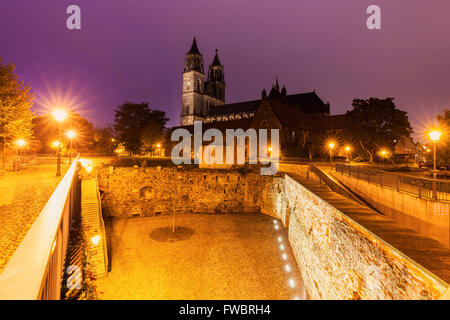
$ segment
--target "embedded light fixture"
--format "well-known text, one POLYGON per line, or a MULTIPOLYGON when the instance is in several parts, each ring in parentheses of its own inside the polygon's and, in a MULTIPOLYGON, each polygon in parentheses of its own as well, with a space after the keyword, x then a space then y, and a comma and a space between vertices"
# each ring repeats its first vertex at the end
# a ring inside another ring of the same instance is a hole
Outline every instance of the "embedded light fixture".
POLYGON ((292 278, 291 277, 288 281, 288 284, 290 288, 294 288, 296 287, 296 283, 294 279, 292 278))
POLYGON ((99 244, 101 237, 100 235, 96 235, 96 236, 91 237, 91 241, 94 246, 97 246, 99 244))

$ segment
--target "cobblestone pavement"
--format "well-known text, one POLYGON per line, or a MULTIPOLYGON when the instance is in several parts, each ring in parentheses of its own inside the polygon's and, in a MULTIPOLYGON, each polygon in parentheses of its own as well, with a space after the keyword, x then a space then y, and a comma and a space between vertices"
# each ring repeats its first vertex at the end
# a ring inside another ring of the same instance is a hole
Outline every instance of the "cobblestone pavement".
POLYGON ((177 216, 178 234, 173 237, 169 235, 172 216, 166 216, 121 220, 107 223, 107 234, 111 267, 110 273, 105 277, 97 280, 97 288, 102 299, 282 299, 304 298, 304 290, 302 280, 287 239, 287 232, 278 220, 275 225, 273 218, 263 215, 203 215, 187 214, 177 216))
MULTIPOLYGON (((58 184, 61 178, 56 176, 56 164, 51 165, 43 165, 27 167, 18 172, 8 172, 0 176, 0 273, 24 237, 34 221, 58 184)), ((67 165, 61 165, 61 174, 64 175, 68 167, 67 165)))

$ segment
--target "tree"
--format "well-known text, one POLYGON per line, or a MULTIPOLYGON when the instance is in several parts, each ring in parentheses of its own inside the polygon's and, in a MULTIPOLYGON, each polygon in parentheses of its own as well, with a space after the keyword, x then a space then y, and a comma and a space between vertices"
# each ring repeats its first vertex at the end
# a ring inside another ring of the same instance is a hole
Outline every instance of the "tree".
POLYGON ((348 124, 344 134, 346 138, 357 142, 362 151, 368 154, 370 162, 373 162, 375 155, 381 147, 388 148, 392 150, 399 139, 409 137, 413 131, 408 119, 407 113, 396 108, 393 98, 380 99, 376 98, 371 98, 367 100, 361 99, 354 99, 352 104, 353 110, 347 112, 348 124))
MULTIPOLYGON (((69 141, 65 134, 68 130, 72 130, 76 132, 76 136, 73 140, 73 148, 86 149, 92 149, 94 142, 94 129, 92 124, 88 120, 77 113, 73 112, 69 112, 67 117, 61 124, 61 142, 68 148, 69 141)), ((49 153, 53 150, 51 149, 52 142, 58 139, 58 124, 54 119, 52 114, 44 114, 33 119, 34 133, 35 138, 41 141, 41 148, 40 152, 45 153, 49 153)))
POLYGON ((117 142, 116 142, 114 130, 111 125, 109 125, 103 128, 95 128, 94 131, 94 148, 96 152, 105 153, 112 153, 117 146, 117 142))
POLYGON ((19 80, 18 76, 14 73, 15 67, 13 64, 4 64, 0 57, 0 136, 2 139, 2 168, 5 169, 5 150, 10 142, 20 138, 25 139, 29 139, 32 135, 32 124, 33 114, 30 109, 33 105, 34 95, 30 91, 30 87, 26 86, 23 81, 19 80))
POLYGON ((168 120, 164 111, 154 110, 150 109, 148 103, 135 104, 127 101, 116 109, 114 123, 113 127, 117 134, 117 140, 122 143, 131 156, 133 152, 139 152, 143 146, 147 147, 153 144, 158 140, 163 138, 164 130, 168 120))
POLYGON ((450 109, 444 110, 442 115, 438 115, 437 118, 439 125, 439 129, 443 132, 441 137, 437 146, 437 160, 439 163, 439 165, 450 165, 450 109))

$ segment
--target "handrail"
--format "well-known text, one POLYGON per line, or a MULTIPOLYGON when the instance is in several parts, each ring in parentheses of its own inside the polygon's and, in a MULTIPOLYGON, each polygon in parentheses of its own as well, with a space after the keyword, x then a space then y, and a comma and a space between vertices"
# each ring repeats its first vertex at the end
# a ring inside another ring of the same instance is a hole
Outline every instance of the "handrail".
POLYGON ((60 299, 61 282, 72 214, 76 196, 78 173, 78 155, 36 219, 3 271, 0 275, 0 300, 31 300, 42 299, 55 300, 60 299))
POLYGON ((322 181, 333 191, 339 194, 357 202, 362 205, 367 205, 363 202, 344 186, 342 184, 326 174, 319 168, 316 165, 312 164, 310 166, 312 172, 322 181))
POLYGON ((411 194, 420 198, 428 200, 450 201, 450 182, 445 180, 433 179, 418 177, 410 175, 400 174, 358 166, 354 166, 346 164, 336 164, 335 167, 336 172, 350 176, 357 179, 380 185, 380 186, 392 188, 400 192, 411 194))

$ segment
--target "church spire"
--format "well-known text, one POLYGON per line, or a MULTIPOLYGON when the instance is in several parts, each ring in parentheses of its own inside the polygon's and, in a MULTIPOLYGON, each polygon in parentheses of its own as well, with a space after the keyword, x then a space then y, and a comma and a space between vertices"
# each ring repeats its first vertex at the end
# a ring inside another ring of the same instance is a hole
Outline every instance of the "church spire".
POLYGON ((184 68, 184 72, 195 71, 202 73, 204 72, 203 58, 198 48, 197 42, 195 37, 194 36, 193 42, 189 51, 186 55, 184 68))
POLYGON ((194 37, 193 42, 189 51, 188 54, 194 54, 201 55, 198 48, 197 44, 196 37, 194 37))
POLYGON ((218 54, 218 49, 215 49, 215 56, 213 61, 212 66, 222 66, 219 59, 218 54))

